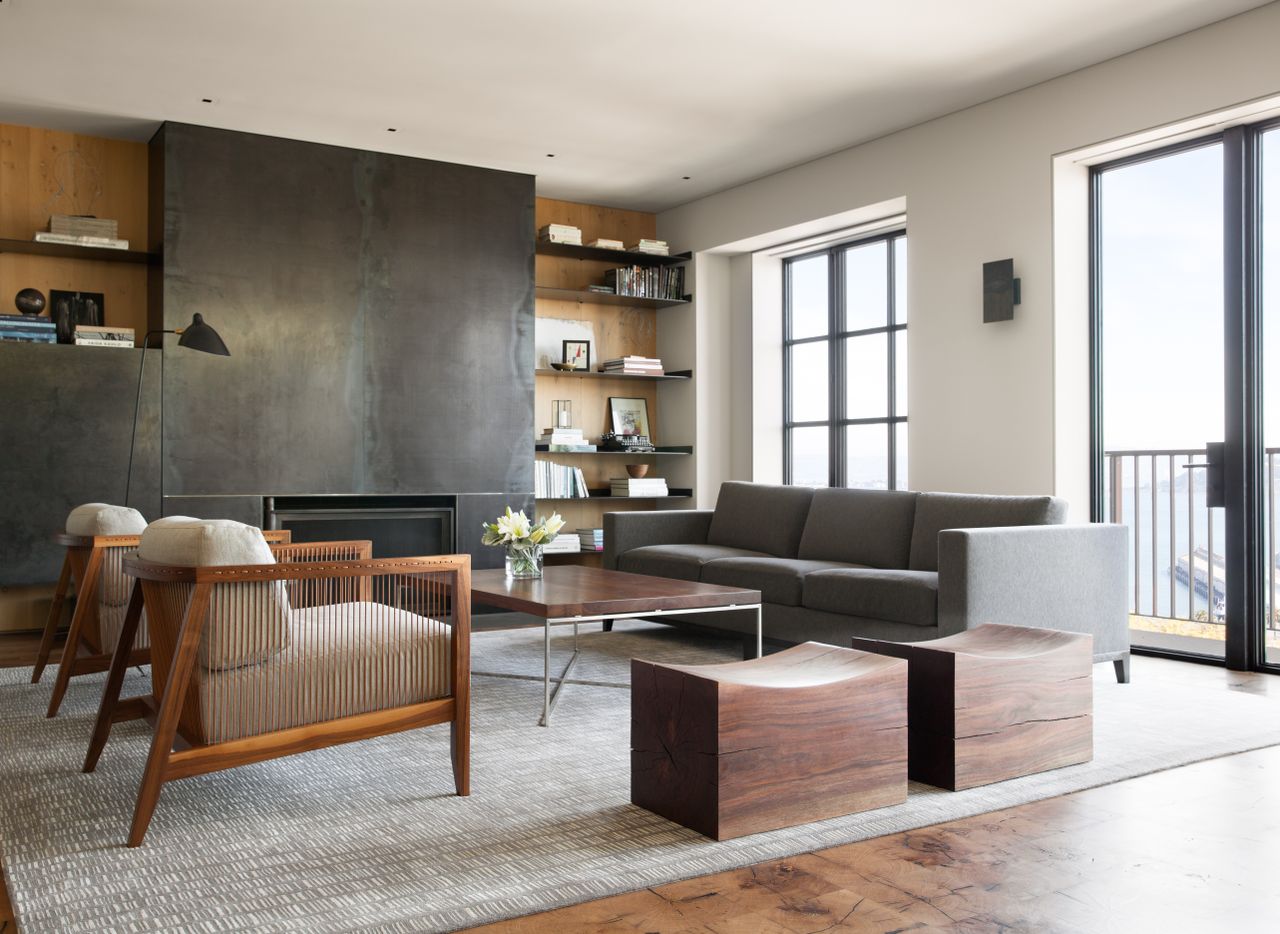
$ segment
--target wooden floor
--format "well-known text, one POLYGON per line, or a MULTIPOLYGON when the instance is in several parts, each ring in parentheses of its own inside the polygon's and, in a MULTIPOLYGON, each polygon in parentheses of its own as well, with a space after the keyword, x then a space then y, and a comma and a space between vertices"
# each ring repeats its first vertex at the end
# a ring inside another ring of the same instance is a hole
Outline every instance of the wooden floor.
MULTIPOLYGON (((490 934, 581 934, 616 931, 649 934, 818 934, 822 932, 986 932, 1052 934, 1059 932, 1274 932, 1280 925, 1280 746, 1200 763, 998 812, 639 891, 471 930, 490 934)), ((1143 659, 1135 660, 1135 677, 1214 684, 1223 688, 1280 697, 1280 677, 1227 672, 1209 667, 1143 659)), ((37 640, 0 635, 0 665, 29 665, 37 640)), ((0 934, 16 934, 7 893, 0 886, 0 934)))

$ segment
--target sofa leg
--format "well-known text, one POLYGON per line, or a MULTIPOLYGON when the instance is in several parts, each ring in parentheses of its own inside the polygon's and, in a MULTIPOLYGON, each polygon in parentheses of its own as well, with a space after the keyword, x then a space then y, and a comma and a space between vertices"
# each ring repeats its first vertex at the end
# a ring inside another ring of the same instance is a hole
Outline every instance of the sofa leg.
POLYGON ((1130 683, 1130 653, 1125 653, 1123 657, 1113 661, 1117 680, 1118 683, 1125 684, 1130 683))

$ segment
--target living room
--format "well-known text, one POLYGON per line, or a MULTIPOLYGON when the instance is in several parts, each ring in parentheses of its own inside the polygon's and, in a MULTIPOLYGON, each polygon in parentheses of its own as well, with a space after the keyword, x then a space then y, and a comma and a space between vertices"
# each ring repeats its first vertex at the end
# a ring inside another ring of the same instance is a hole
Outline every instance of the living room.
POLYGON ((0 382, 6 394, 0 549, 0 930, 960 931, 1271 930, 1280 807, 1265 780, 1280 761, 1277 475, 1268 281, 1280 244, 1280 2, 1205 0, 768 5, 721 2, 630 10, 601 4, 177 3, 0 0, 0 382))

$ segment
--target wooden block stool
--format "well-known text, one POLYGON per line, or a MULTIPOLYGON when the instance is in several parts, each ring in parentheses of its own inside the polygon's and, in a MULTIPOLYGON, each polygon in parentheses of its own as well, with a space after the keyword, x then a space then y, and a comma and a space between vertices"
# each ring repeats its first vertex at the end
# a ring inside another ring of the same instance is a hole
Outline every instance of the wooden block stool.
POLYGON ((767 657, 736 663, 700 666, 665 665, 638 660, 632 661, 631 802, 718 840, 722 840, 900 803, 906 799, 907 763, 907 666, 902 661, 833 646, 807 643, 767 657))
POLYGON ((853 648, 908 660, 909 666, 910 776, 913 780, 957 791, 1091 760, 1092 756, 1092 636, 1051 630, 989 624, 942 639, 918 643, 897 643, 861 638, 852 639, 853 648))

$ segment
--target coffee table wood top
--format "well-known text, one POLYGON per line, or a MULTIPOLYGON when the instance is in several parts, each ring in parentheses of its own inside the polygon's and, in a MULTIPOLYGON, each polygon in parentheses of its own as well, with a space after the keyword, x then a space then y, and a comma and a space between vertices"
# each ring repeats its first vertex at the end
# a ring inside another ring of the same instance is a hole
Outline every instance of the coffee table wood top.
POLYGON ((659 610, 685 610, 738 605, 753 606, 762 602, 760 591, 570 565, 546 567, 542 579, 507 580, 504 569, 473 571, 471 595, 474 602, 526 613, 543 618, 553 618, 631 613, 642 614, 659 610))

